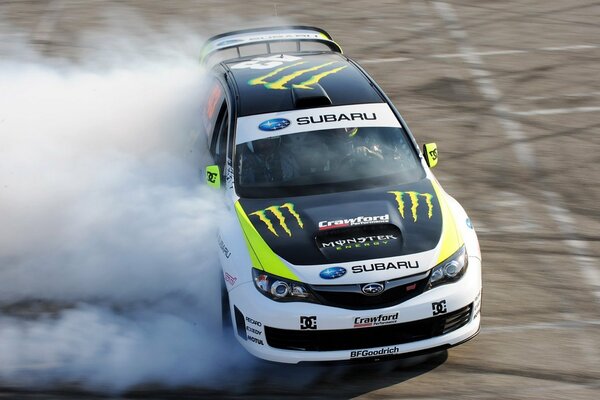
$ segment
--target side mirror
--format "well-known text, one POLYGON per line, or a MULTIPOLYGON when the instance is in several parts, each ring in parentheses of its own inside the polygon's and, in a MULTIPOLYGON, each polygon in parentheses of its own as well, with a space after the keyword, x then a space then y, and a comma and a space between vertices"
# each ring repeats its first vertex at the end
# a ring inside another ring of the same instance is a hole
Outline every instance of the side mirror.
POLYGON ((438 154, 437 147, 436 143, 428 143, 423 145, 423 153, 427 164, 430 168, 434 168, 437 165, 438 161, 438 154))
POLYGON ((206 176, 207 184, 212 187, 219 188, 221 187, 220 170, 218 166, 216 165, 211 165, 206 167, 206 176))

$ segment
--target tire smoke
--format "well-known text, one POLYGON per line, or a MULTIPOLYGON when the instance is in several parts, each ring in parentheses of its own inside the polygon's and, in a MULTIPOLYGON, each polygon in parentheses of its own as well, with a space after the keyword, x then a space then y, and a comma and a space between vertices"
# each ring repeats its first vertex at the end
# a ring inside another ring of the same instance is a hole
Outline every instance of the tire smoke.
MULTIPOLYGON (((169 48, 166 52, 159 51, 161 44, 154 41, 151 55, 116 55, 113 63, 103 51, 101 62, 93 63, 94 53, 84 55, 85 63, 52 62, 24 46, 21 54, 0 60, 0 385, 30 388, 69 385, 116 393, 145 383, 166 386, 193 385, 222 386, 219 380, 224 370, 231 370, 249 357, 235 345, 224 343, 220 328, 220 277, 215 239, 219 210, 220 196, 202 185, 202 168, 209 163, 203 136, 199 134, 204 74, 197 62, 197 53, 189 54, 169 48)), ((187 39, 198 52, 199 38, 187 39)))

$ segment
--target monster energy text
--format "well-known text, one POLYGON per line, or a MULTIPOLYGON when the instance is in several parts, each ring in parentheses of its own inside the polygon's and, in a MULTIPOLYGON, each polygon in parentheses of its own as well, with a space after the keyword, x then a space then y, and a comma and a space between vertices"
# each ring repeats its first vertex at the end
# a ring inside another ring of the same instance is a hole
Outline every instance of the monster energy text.
POLYGON ((331 241, 322 243, 320 247, 327 248, 332 247, 337 250, 357 248, 361 248, 373 246, 387 245, 392 240, 397 240, 398 237, 391 235, 379 235, 377 236, 370 236, 356 237, 331 241))

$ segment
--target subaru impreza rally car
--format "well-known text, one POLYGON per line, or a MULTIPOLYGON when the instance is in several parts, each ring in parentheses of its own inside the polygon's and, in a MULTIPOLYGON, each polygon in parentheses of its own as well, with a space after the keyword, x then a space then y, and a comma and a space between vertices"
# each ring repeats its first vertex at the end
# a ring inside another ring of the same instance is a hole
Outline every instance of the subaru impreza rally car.
POLYGON ((237 339, 248 352, 262 359, 287 363, 377 358, 441 350, 464 342, 477 335, 480 325, 481 281, 481 257, 476 233, 462 206, 445 192, 431 171, 439 159, 435 143, 424 144, 422 153, 405 122, 381 89, 357 63, 346 57, 328 33, 315 27, 295 26, 236 31, 212 37, 203 47, 202 62, 211 66, 212 78, 203 112, 204 128, 214 164, 206 167, 207 185, 222 189, 228 212, 220 224, 218 241, 223 278, 223 305, 237 339))

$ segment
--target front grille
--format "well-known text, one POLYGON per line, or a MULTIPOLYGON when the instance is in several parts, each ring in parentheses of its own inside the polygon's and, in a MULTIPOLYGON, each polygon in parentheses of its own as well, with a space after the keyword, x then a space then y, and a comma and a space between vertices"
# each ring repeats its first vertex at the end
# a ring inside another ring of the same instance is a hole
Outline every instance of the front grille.
POLYGON ((291 350, 316 351, 329 351, 359 349, 387 346, 412 342, 436 337, 453 331, 467 324, 470 319, 472 304, 459 310, 443 315, 415 321, 377 327, 335 330, 291 330, 281 329, 265 326, 265 334, 268 345, 275 348, 291 350))
POLYGON ((357 310, 383 308, 393 306, 401 303, 423 293, 428 282, 429 276, 429 272, 418 275, 384 282, 386 290, 379 295, 371 296, 365 295, 361 290, 361 285, 312 285, 310 286, 317 299, 323 304, 334 307, 357 310))

